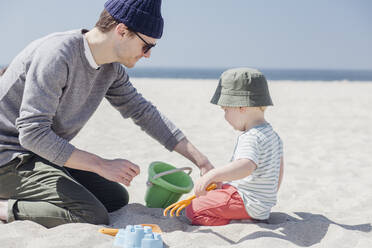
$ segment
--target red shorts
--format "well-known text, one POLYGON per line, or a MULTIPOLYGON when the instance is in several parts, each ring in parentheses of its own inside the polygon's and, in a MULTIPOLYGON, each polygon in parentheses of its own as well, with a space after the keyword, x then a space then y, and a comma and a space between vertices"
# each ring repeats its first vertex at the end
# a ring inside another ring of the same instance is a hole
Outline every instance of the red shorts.
POLYGON ((193 200, 190 205, 186 209, 186 215, 192 223, 194 225, 216 226, 229 224, 231 220, 242 219, 250 219, 250 216, 247 214, 244 203, 238 192, 236 188, 228 184, 222 185, 222 189, 218 189, 207 192, 206 196, 201 196, 193 200))

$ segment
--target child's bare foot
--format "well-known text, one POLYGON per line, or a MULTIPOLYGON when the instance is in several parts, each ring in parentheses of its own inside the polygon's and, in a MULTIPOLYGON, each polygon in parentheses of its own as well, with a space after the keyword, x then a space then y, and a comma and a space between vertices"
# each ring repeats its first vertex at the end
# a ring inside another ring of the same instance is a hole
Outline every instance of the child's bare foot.
POLYGON ((0 200, 0 220, 6 222, 8 218, 8 201, 6 200, 0 200))

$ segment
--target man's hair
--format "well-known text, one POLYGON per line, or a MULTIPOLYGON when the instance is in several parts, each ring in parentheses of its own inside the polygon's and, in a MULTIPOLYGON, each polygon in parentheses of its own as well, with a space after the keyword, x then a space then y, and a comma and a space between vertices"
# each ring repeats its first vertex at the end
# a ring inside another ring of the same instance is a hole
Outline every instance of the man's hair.
POLYGON ((7 69, 7 67, 3 67, 5 68, 0 68, 0 76, 2 76, 5 72, 7 69))
MULTIPOLYGON (((99 19, 95 25, 102 33, 106 33, 112 30, 116 25, 120 24, 119 20, 118 22, 114 17, 113 18, 110 14, 105 8, 101 13, 99 19)), ((127 28, 128 30, 130 35, 133 35, 133 31, 128 27, 127 28)))
POLYGON ((108 32, 114 28, 114 27, 120 23, 110 15, 106 9, 105 9, 101 12, 100 17, 95 26, 96 27, 102 32, 104 33, 108 32))

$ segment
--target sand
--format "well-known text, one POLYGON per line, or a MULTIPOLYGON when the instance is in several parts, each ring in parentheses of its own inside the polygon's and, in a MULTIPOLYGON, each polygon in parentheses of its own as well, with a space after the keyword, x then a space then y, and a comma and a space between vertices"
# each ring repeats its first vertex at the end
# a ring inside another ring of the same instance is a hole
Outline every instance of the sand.
MULTIPOLYGON (((146 188, 147 168, 152 161, 164 161, 180 167, 194 166, 192 177, 196 179, 199 173, 192 163, 176 153, 170 153, 142 131, 129 120, 124 120, 105 100, 83 130, 72 142, 76 146, 106 158, 126 158, 141 166, 141 173, 128 189, 130 196, 130 204, 110 215, 110 227, 123 228, 129 224, 152 223, 158 224, 162 228, 165 247, 338 247, 372 247, 372 181, 369 177, 372 173, 372 123, 371 102, 372 82, 330 82, 270 81, 270 89, 275 106, 267 110, 267 119, 282 137, 284 144, 285 173, 277 204, 272 210, 271 217, 267 223, 238 223, 217 227, 202 227, 190 226, 174 218, 163 217, 161 209, 150 209, 145 207, 144 197, 146 188)), ((208 102, 216 86, 217 80, 136 79, 132 79, 133 84, 182 130, 195 145, 210 158, 211 162, 217 167, 222 166, 230 159, 238 133, 231 128, 223 118, 222 110, 208 102)), ((49 229, 29 221, 18 221, 8 224, 0 224, 0 248, 20 247, 34 248, 51 247, 112 247, 114 237, 98 233, 99 226, 87 224, 68 224, 49 229)))

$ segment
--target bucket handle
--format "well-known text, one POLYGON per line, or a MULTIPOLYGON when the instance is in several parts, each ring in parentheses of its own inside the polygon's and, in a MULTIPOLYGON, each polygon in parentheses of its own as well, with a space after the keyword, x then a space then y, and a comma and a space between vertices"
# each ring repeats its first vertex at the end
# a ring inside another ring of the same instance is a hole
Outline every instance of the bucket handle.
MULTIPOLYGON (((152 179, 155 180, 163 176, 174 173, 185 170, 189 170, 188 175, 190 175, 192 171, 192 168, 190 167, 181 167, 183 168, 178 168, 166 171, 160 173, 155 175, 152 179)), ((152 184, 148 179, 147 184, 147 185, 151 186, 152 184)))

